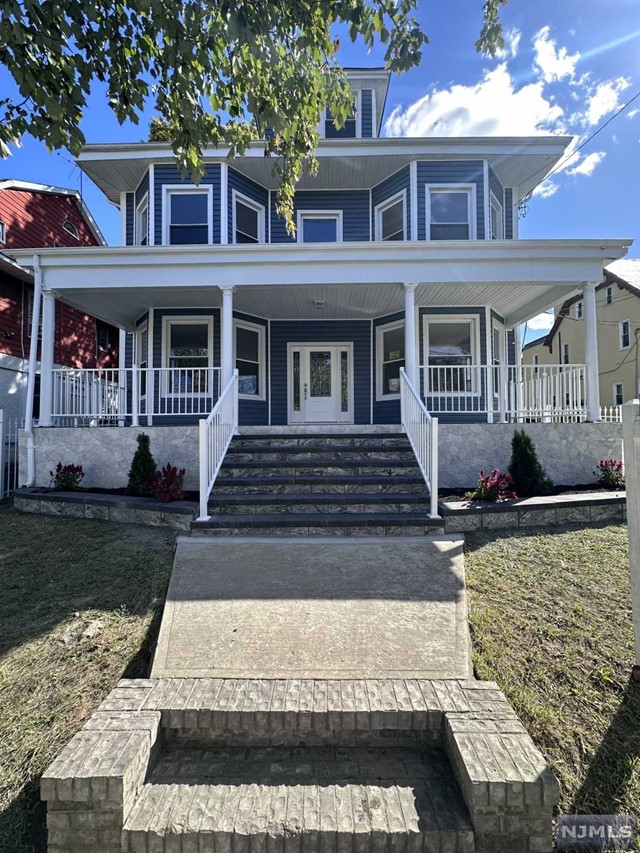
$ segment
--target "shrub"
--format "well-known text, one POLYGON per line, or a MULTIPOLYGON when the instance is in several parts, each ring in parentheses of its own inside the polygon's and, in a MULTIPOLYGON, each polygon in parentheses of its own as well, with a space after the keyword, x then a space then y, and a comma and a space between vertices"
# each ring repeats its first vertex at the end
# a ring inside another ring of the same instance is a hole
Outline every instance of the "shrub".
POLYGON ((494 502, 517 498, 516 494, 512 488, 513 482, 510 475, 501 472, 499 468, 494 468, 488 475, 481 469, 478 481, 475 489, 466 494, 465 498, 470 501, 487 501, 494 502))
POLYGON ((179 470, 174 466, 168 464, 160 470, 162 471, 156 471, 154 477, 148 484, 149 491, 163 502, 168 502, 180 500, 184 497, 183 486, 185 472, 184 468, 179 470))
POLYGON ((547 475, 538 458, 534 443, 529 435, 523 430, 516 430, 513 436, 511 448, 511 455, 508 470, 513 482, 513 487, 520 497, 528 497, 551 494, 553 488, 553 483, 547 475))
POLYGON ((156 463, 150 450, 150 438, 146 433, 142 433, 137 436, 138 446, 133 458, 128 478, 127 493, 131 495, 147 496, 151 494, 149 484, 154 480, 157 469, 156 463))
POLYGON ((620 461, 612 459, 602 459, 598 464, 597 469, 594 473, 596 474, 598 484, 604 488, 612 491, 624 488, 625 482, 623 463, 620 461))
POLYGON ((55 471, 50 471, 50 487, 56 490, 67 491, 72 491, 77 489, 84 476, 84 473, 81 465, 68 464, 63 466, 61 462, 58 462, 55 471))

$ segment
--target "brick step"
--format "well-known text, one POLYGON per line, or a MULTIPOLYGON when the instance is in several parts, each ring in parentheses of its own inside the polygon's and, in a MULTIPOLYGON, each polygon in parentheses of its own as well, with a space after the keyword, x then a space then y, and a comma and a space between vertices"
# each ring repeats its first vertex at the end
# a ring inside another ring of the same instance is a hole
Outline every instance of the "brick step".
POLYGON ((356 474, 336 475, 321 474, 305 475, 275 475, 264 477, 257 473, 247 483, 248 477, 237 478, 226 475, 223 468, 216 481, 212 495, 216 497, 232 494, 254 495, 259 494, 294 494, 303 491, 310 491, 315 494, 360 494, 405 493, 426 494, 426 486, 421 474, 404 474, 391 477, 384 473, 361 475, 356 474))
POLYGON ((289 494, 255 494, 217 495, 214 490, 209 502, 209 513, 218 515, 245 514, 266 514, 318 512, 327 513, 392 513, 429 512, 429 494, 396 493, 356 494, 341 494, 301 492, 289 494))
POLYGON ((430 519, 425 506, 421 511, 401 513, 379 512, 342 512, 338 513, 322 512, 263 513, 216 515, 205 521, 192 521, 191 532, 213 535, 268 536, 320 536, 329 535, 370 536, 438 535, 444 532, 441 519, 430 519))
POLYGON ((167 749, 161 754, 124 823, 121 848, 129 853, 182 850, 252 850, 273 851, 303 850, 307 853, 322 853, 326 850, 383 853, 393 850, 471 853, 475 848, 471 821, 443 750, 436 748, 397 748, 274 747, 260 748, 167 749))
POLYGON ((235 447, 233 443, 228 450, 224 461, 230 464, 233 461, 253 461, 269 463, 276 460, 315 461, 319 463, 347 460, 358 460, 377 459, 394 461, 399 459, 416 460, 411 447, 388 447, 380 445, 372 445, 366 448, 344 447, 327 448, 326 446, 310 447, 297 445, 282 447, 272 447, 261 445, 235 447))

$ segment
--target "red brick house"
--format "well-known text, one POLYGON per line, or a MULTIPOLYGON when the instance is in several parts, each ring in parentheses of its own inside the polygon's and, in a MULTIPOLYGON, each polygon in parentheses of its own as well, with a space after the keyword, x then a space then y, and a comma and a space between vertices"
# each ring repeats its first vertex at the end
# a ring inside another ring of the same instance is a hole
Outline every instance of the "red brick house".
MULTIPOLYGON (((78 192, 73 190, 16 180, 0 180, 0 406, 9 417, 23 417, 31 336, 31 322, 33 303, 33 278, 10 260, 11 251, 21 249, 105 245, 105 240, 78 192)), ((88 368, 118 365, 118 329, 59 301, 56 304, 54 362, 59 367, 88 368)))

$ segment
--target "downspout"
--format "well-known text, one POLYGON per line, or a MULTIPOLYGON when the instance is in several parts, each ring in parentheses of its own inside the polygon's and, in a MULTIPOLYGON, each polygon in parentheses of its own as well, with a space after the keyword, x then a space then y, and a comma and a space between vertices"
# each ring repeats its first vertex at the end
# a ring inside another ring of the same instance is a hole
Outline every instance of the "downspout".
POLYGON ((39 327, 40 319, 42 284, 42 273, 39 256, 35 253, 33 257, 34 279, 34 287, 32 321, 29 360, 26 407, 25 416, 25 432, 27 443, 27 477, 25 486, 30 487, 34 485, 35 479, 35 446, 33 430, 33 416, 39 327))

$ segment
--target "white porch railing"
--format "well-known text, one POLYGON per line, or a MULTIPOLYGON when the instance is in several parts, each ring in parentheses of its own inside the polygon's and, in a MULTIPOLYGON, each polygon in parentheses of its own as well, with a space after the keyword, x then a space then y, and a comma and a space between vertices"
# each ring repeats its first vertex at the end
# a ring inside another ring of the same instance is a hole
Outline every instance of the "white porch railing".
POLYGON ((430 518, 438 518, 438 420, 429 413, 416 390, 406 375, 402 367, 400 373, 401 407, 401 416, 402 426, 410 442, 417 461, 430 493, 430 518))
POLYGON ((600 416, 602 421, 607 422, 622 422, 622 406, 614 406, 610 407, 600 407, 600 416))
POLYGON ((422 366, 420 370, 422 382, 422 395, 429 412, 433 414, 482 414, 489 421, 532 422, 574 422, 586 420, 587 414, 586 383, 586 365, 469 365, 465 366, 422 366))
POLYGON ((52 421, 57 425, 118 424, 128 417, 136 425, 141 418, 150 425, 154 416, 208 415, 219 396, 221 367, 208 368, 141 368, 75 369, 61 368, 53 370, 52 421))
POLYGON ((223 390, 215 406, 207 418, 199 421, 199 498, 200 512, 198 520, 208 520, 208 499, 230 443, 238 428, 238 392, 239 376, 237 368, 232 377, 223 390))
POLYGON ((0 407, 0 499, 2 499, 17 489, 18 485, 18 437, 19 429, 25 424, 16 417, 11 418, 0 407))

